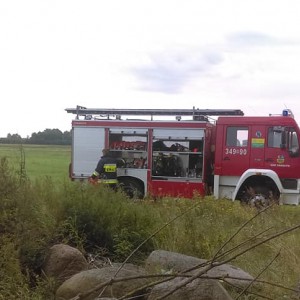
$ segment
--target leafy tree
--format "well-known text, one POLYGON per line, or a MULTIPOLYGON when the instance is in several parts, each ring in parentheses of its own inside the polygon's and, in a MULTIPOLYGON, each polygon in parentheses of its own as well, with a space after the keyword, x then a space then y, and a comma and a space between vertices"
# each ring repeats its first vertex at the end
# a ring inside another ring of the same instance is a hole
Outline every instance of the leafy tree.
POLYGON ((22 143, 22 137, 18 134, 8 134, 6 139, 7 141, 7 143, 12 144, 17 144, 22 143))
POLYGON ((71 133, 67 131, 66 130, 63 134, 62 131, 58 129, 45 129, 43 132, 33 133, 31 137, 30 139, 29 137, 29 143, 34 144, 45 144, 64 145, 71 144, 71 133))
POLYGON ((67 131, 63 132, 61 130, 57 129, 45 129, 44 131, 35 133, 32 133, 31 137, 23 138, 18 134, 11 134, 9 133, 6 138, 2 138, 0 139, 0 143, 15 144, 28 144, 51 145, 69 145, 71 144, 72 134, 71 136, 71 131, 67 131))

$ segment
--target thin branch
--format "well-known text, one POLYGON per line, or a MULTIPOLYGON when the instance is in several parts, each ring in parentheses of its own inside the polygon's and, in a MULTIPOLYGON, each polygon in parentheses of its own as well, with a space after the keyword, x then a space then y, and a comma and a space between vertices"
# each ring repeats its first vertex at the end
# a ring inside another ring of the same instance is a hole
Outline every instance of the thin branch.
MULTIPOLYGON (((239 228, 234 235, 230 237, 216 253, 213 258, 213 259, 203 264, 199 264, 198 267, 205 266, 195 274, 190 276, 183 276, 183 274, 169 275, 167 279, 162 280, 165 281, 170 280, 176 276, 187 277, 183 282, 172 290, 167 293, 156 300, 163 299, 172 294, 177 290, 183 287, 194 280, 198 278, 204 278, 207 276, 202 276, 214 267, 222 265, 233 260, 251 250, 265 243, 282 235, 297 229, 300 227, 300 224, 281 231, 252 245, 223 261, 219 262, 213 261, 217 258, 223 257, 225 254, 218 255, 225 246, 248 224, 255 218, 263 212, 267 210, 270 206, 265 208, 259 212, 239 228)), ((185 214, 199 205, 199 203, 192 206, 179 215, 176 216, 168 222, 163 225, 158 229, 154 232, 146 239, 135 249, 131 253, 125 260, 115 273, 114 277, 104 283, 98 285, 91 289, 86 292, 79 294, 71 300, 76 300, 83 299, 93 293, 103 288, 105 288, 101 293, 101 295, 107 286, 111 285, 116 282, 124 280, 130 280, 130 278, 121 278, 116 279, 117 275, 126 263, 133 255, 139 248, 152 238, 159 232, 176 220, 181 217, 185 214)), ((196 268, 195 266, 183 272, 187 272, 196 268)), ((232 252, 234 248, 227 251, 227 254, 232 252)), ((157 281, 155 285, 162 282, 163 281, 157 281)), ((154 277, 160 277, 160 275, 154 275, 154 277)), ((251 240, 251 239, 244 242, 245 244, 251 240)), ((238 245, 235 250, 242 246, 238 245)), ((138 276, 138 278, 143 278, 143 276, 138 276)), ((224 278, 223 276, 218 279, 224 278)))
MULTIPOLYGON (((127 281, 132 281, 143 278, 147 279, 164 278, 164 280, 160 281, 155 281, 148 284, 142 288, 148 288, 156 285, 165 281, 166 280, 170 280, 177 277, 182 278, 188 278, 192 277, 192 274, 175 273, 173 274, 156 274, 138 275, 119 278, 116 278, 112 280, 107 280, 106 282, 102 283, 100 288, 106 286, 108 286, 114 283, 122 282, 127 281)), ((227 276, 212 276, 204 275, 198 278, 200 279, 217 280, 221 280, 232 286, 236 288, 241 289, 240 287, 234 285, 228 281, 228 279, 252 282, 254 280, 247 278, 240 278, 240 277, 225 275, 227 276)), ((264 280, 260 280, 256 279, 255 282, 272 286, 295 293, 300 292, 296 289, 291 288, 275 283, 269 282, 264 280)), ((70 300, 85 299, 79 297, 84 297, 89 296, 84 293, 81 293, 70 300)), ((122 300, 129 296, 133 294, 133 291, 124 296, 120 297, 119 300, 122 300)))
MULTIPOLYGON (((109 282, 114 279, 115 279, 117 275, 127 262, 142 246, 166 227, 181 217, 201 204, 201 203, 198 202, 193 205, 187 209, 164 224, 159 228, 156 230, 146 239, 134 249, 117 270, 116 272, 109 282)), ((103 288, 104 288, 99 295, 100 296, 102 295, 105 289, 108 284, 102 285, 104 284, 101 284, 96 286, 88 291, 84 293, 77 295, 78 298, 74 298, 74 300, 81 299, 83 299, 92 293, 103 288)))
POLYGON ((218 250, 212 259, 204 263, 199 264, 185 270, 183 273, 192 271, 201 267, 207 266, 208 265, 218 259, 222 258, 240 248, 244 245, 254 240, 261 235, 271 229, 271 228, 264 230, 253 237, 228 250, 223 253, 219 255, 218 255, 223 248, 231 241, 233 240, 233 236, 234 238, 241 230, 243 228, 247 225, 254 219, 263 212, 270 208, 272 206, 271 205, 256 213, 251 219, 247 221, 237 230, 235 234, 226 241, 218 250))
MULTIPOLYGON (((250 295, 258 297, 263 299, 272 300, 276 300, 274 299, 264 295, 253 292, 249 291, 251 292, 248 292, 250 295)), ((239 290, 243 289, 233 284, 232 283, 225 280, 226 283, 232 287, 236 289, 241 289, 239 290)))
MULTIPOLYGON (((261 232, 247 240, 246 240, 238 245, 217 256, 215 259, 218 260, 223 257, 231 253, 240 248, 246 244, 252 242, 250 241, 254 240, 261 235, 271 229, 272 228, 269 228, 261 232)), ((199 268, 202 267, 209 265, 209 264, 214 261, 212 259, 194 266, 183 271, 183 273, 190 272, 199 268)))
POLYGON ((157 300, 161 300, 169 296, 175 292, 179 289, 185 286, 194 280, 198 278, 209 271, 211 269, 217 266, 223 265, 233 260, 251 250, 265 243, 282 235, 297 229, 300 228, 300 224, 297 225, 292 227, 281 231, 267 238, 262 241, 258 242, 233 256, 230 258, 224 261, 220 262, 212 262, 207 266, 201 270, 191 277, 187 279, 177 286, 176 287, 157 299, 157 300))
POLYGON ((268 231, 272 229, 272 227, 270 227, 265 230, 262 231, 248 239, 242 242, 236 246, 231 248, 217 256, 215 256, 213 260, 212 258, 211 261, 216 260, 220 260, 220 258, 224 257, 229 254, 240 248, 245 245, 251 243, 251 241, 255 240, 262 235, 268 231))
POLYGON ((233 256, 230 258, 226 260, 221 263, 217 263, 216 266, 218 266, 224 264, 233 260, 251 250, 267 242, 280 236, 300 228, 300 224, 299 224, 292 227, 286 229, 274 234, 267 238, 259 242, 258 242, 233 256))
POLYGON ((215 262, 216 258, 223 248, 232 241, 237 234, 251 222, 261 214, 270 208, 273 204, 271 204, 271 205, 264 208, 256 213, 253 217, 248 220, 241 226, 238 229, 218 250, 215 254, 212 259, 213 262, 214 260, 215 262))
POLYGON ((190 277, 172 290, 160 297, 156 300, 161 300, 167 297, 175 292, 179 289, 185 286, 189 283, 200 277, 206 273, 211 269, 217 266, 219 266, 231 261, 242 255, 247 252, 259 246, 260 245, 265 243, 282 235, 297 229, 300 227, 300 223, 299 225, 297 225, 281 231, 259 242, 238 253, 225 261, 217 263, 210 262, 207 266, 194 275, 190 277))
POLYGON ((241 292, 235 299, 236 300, 238 300, 253 284, 260 276, 260 275, 268 269, 273 262, 277 259, 280 254, 280 250, 273 259, 264 267, 261 271, 241 292))

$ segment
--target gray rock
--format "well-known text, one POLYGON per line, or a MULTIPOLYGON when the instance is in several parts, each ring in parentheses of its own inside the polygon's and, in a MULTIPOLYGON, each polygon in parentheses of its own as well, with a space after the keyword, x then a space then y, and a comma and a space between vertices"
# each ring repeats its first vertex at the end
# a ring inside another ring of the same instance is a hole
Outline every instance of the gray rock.
MULTIPOLYGON (((228 293, 224 288, 218 281, 214 280, 201 279, 197 279, 186 285, 177 290, 165 298, 163 299, 170 300, 232 300, 231 296, 228 293)), ((186 278, 176 278, 166 282, 162 283, 155 286, 152 290, 147 300, 154 300, 174 290, 178 286, 186 280, 186 278)))
MULTIPOLYGON (((178 253, 171 252, 163 250, 154 250, 148 257, 145 262, 145 267, 146 271, 153 274, 155 273, 170 272, 182 272, 186 270, 201 264, 202 264, 208 261, 206 260, 178 253)), ((254 280, 251 275, 239 268, 228 264, 223 265, 217 266, 209 270, 206 274, 206 276, 216 277, 220 276, 220 277, 228 275, 228 276, 240 278, 241 279, 225 279, 232 283, 240 287, 244 287, 248 285, 250 280, 254 280), (244 279, 249 279, 247 280, 242 280, 244 279)), ((190 272, 194 274, 194 273, 200 270, 198 267, 197 271, 190 272)))
POLYGON ((58 244, 51 247, 43 265, 43 271, 46 276, 55 278, 58 283, 61 283, 75 274, 84 270, 88 269, 88 264, 85 258, 81 252, 77 249, 67 245, 63 244, 58 244))
MULTIPOLYGON (((116 272, 119 270, 119 266, 114 266, 106 267, 99 269, 93 269, 81 272, 73 276, 67 280, 60 286, 56 292, 56 300, 65 300, 74 298, 76 295, 90 291, 96 287, 107 282, 113 278, 127 278, 133 276, 140 276, 145 274, 144 269, 135 269, 130 265, 127 270, 126 264, 118 273, 116 277, 115 276, 116 272)), ((125 295, 130 292, 134 291, 148 283, 148 280, 144 278, 136 278, 138 279, 116 282, 106 287, 105 289, 101 288, 94 291, 84 298, 86 300, 93 300, 98 297, 113 297, 117 298, 125 295)), ((143 289, 136 294, 144 293, 143 289)))

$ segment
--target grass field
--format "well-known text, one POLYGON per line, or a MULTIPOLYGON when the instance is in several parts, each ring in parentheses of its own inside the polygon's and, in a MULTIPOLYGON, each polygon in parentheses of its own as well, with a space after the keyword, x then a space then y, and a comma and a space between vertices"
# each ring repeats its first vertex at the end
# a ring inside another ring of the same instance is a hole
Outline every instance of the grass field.
MULTIPOLYGON (((46 252, 53 243, 65 243, 101 256, 105 253, 114 261, 121 262, 129 257, 134 249, 140 249, 132 256, 133 261, 139 261, 154 249, 164 249, 211 260, 218 253, 218 261, 227 261, 230 257, 230 263, 241 268, 253 276, 266 282, 253 290, 264 296, 259 298, 251 294, 237 298, 243 300, 266 299, 297 299, 294 292, 281 288, 284 286, 293 289, 299 285, 300 243, 300 206, 274 206, 259 214, 255 209, 225 199, 216 201, 213 197, 199 198, 189 201, 177 198, 168 198, 155 200, 130 201, 120 193, 113 193, 102 187, 74 182, 68 180, 68 168, 71 157, 71 146, 53 146, 21 145, 0 145, 0 158, 7 157, 9 164, 17 173, 20 169, 22 148, 25 155, 25 164, 26 172, 31 181, 20 184, 19 178, 11 175, 4 166, 0 178, 0 263, 1 267, 0 278, 0 299, 20 299, 29 300, 54 299, 50 282, 42 282, 38 289, 30 289, 32 282, 22 272, 20 266, 25 266, 35 277, 46 252), (46 176, 50 176, 53 182, 65 182, 69 184, 56 184, 54 189, 51 180, 37 180, 46 176)), ((235 300, 241 292, 231 290, 235 300)))
POLYGON ((59 181, 64 180, 68 178, 68 172, 69 164, 71 160, 71 146, 42 145, 14 145, 0 144, 0 157, 7 157, 9 164, 16 172, 20 172, 21 166, 21 149, 23 149, 25 156, 25 167, 26 173, 30 180, 34 180, 38 177, 43 177, 47 176, 51 177, 55 181, 59 181))

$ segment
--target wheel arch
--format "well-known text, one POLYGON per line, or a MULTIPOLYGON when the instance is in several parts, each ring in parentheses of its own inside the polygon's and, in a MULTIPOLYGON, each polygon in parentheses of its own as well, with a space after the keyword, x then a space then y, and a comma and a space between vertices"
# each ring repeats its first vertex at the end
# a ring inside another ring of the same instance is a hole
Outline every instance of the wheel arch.
POLYGON ((130 180, 138 182, 144 189, 145 187, 145 182, 141 179, 133 176, 127 175, 129 176, 118 176, 118 178, 117 178, 119 182, 126 180, 130 180))
POLYGON ((242 175, 238 181, 234 192, 232 196, 232 200, 238 200, 239 197, 245 188, 245 187, 249 186, 262 185, 269 187, 272 191, 276 193, 279 198, 281 194, 283 189, 281 182, 277 173, 272 170, 264 169, 247 169, 242 175))

